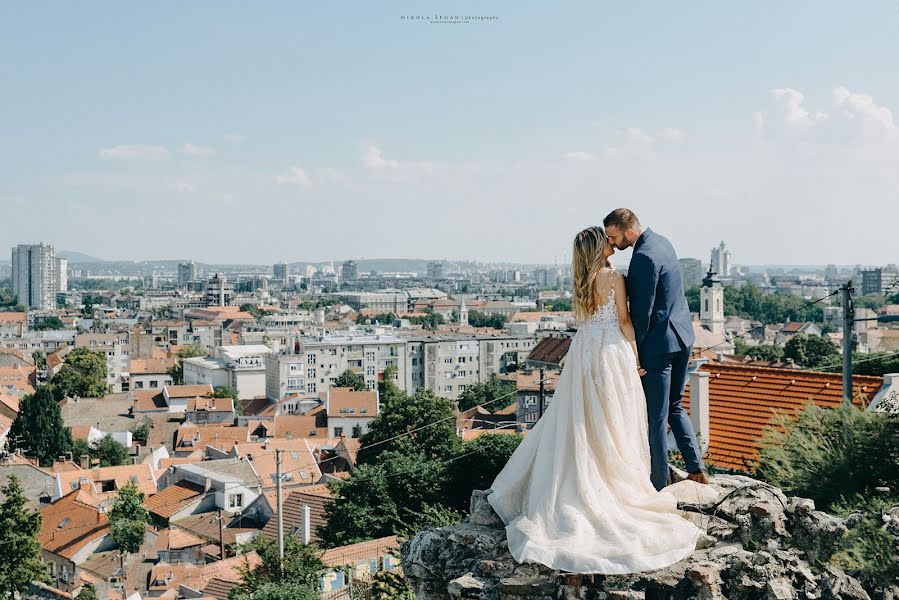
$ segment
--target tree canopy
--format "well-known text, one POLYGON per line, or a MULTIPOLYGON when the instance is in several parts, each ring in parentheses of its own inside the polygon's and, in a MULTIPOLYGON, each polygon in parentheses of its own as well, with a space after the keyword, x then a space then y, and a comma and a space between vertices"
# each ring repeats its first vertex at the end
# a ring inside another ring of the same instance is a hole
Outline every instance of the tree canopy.
POLYGON ((70 433, 63 422, 59 405, 50 386, 45 385, 36 387, 35 393, 24 396, 20 404, 20 411, 11 428, 9 435, 14 447, 23 448, 27 455, 37 458, 41 465, 49 465, 56 459, 72 449, 72 441, 70 433))
POLYGON ((25 590, 33 580, 44 580, 47 576, 47 567, 41 560, 42 547, 37 537, 40 530, 42 521, 40 513, 27 507, 24 491, 15 475, 10 475, 6 483, 0 490, 4 498, 0 505, 0 598, 14 597, 25 590))

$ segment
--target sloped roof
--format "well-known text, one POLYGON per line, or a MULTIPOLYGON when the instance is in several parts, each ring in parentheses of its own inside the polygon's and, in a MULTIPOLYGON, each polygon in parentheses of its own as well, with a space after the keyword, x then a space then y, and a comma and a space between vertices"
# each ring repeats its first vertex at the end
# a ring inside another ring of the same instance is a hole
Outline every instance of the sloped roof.
MULTIPOLYGON (((326 507, 333 502, 333 496, 325 485, 314 485, 307 488, 300 488, 292 492, 282 501, 284 516, 284 529, 285 533, 293 531, 301 532, 303 524, 303 506, 310 506, 310 541, 317 542, 321 540, 317 533, 317 527, 327 525, 326 512, 326 507)), ((275 514, 266 524, 262 532, 267 537, 275 539, 277 535, 277 519, 275 514)), ((277 506, 273 506, 273 512, 277 512, 277 506)))
POLYGON ((188 481, 182 480, 149 497, 145 501, 145 506, 151 513, 164 519, 168 519, 177 512, 199 500, 204 490, 203 486, 188 481))
POLYGON ((557 365, 561 366, 572 342, 572 338, 567 336, 557 337, 552 336, 541 339, 528 355, 527 360, 552 365, 557 365))
POLYGON ((80 502, 77 498, 79 490, 75 490, 56 501, 41 508, 42 523, 38 537, 43 549, 70 559, 87 544, 109 533, 107 515, 99 512, 96 508, 80 502))
MULTIPOLYGON (((709 443, 709 462, 719 467, 746 470, 748 464, 754 464, 759 455, 759 442, 765 428, 770 422, 776 410, 794 414, 810 402, 822 407, 838 407, 842 402, 842 374, 778 369, 719 363, 702 365, 701 371, 709 373, 709 443)), ((854 396, 862 396, 863 402, 856 398, 854 404, 865 407, 883 385, 881 377, 853 376, 854 396)), ((684 398, 684 406, 689 412, 691 387, 688 382, 684 398)))

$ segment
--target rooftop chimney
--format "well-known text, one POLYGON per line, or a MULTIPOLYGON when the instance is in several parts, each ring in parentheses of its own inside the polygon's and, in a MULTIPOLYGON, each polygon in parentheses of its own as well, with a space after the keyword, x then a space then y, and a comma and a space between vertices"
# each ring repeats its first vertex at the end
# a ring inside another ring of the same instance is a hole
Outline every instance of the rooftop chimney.
POLYGON ((303 505, 302 510, 302 539, 304 544, 306 545, 310 544, 311 538, 311 508, 307 505, 303 505))
POLYGON ((709 409, 709 373, 701 371, 697 369, 689 372, 690 400, 689 416, 695 432, 701 437, 700 455, 705 454, 709 447, 710 432, 709 409))

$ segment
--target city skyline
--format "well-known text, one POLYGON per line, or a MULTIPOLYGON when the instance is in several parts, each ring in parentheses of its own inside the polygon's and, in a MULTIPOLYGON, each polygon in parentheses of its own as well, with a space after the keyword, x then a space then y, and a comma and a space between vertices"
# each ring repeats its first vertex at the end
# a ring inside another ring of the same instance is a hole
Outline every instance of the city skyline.
POLYGON ((282 4, 267 14, 235 4, 196 4, 175 10, 123 5, 56 7, 53 20, 36 6, 4 7, 4 20, 19 25, 0 40, 2 81, 9 91, 1 149, 0 203, 15 214, 20 226, 0 233, 0 248, 35 240, 103 257, 265 264, 295 256, 318 263, 339 256, 443 256, 453 260, 563 264, 575 233, 620 205, 632 207, 647 226, 670 238, 681 257, 706 258, 713 245, 726 238, 738 264, 887 264, 899 257, 884 254, 899 208, 893 197, 898 186, 899 130, 892 111, 899 106, 897 10, 874 2, 846 6, 833 2, 759 3, 743 7, 702 2, 676 7, 659 1, 634 8, 581 2, 566 7, 508 2, 459 2, 454 11, 500 16, 496 21, 449 25, 402 21, 401 15, 423 11, 421 4, 365 5, 348 12, 337 7, 282 4))

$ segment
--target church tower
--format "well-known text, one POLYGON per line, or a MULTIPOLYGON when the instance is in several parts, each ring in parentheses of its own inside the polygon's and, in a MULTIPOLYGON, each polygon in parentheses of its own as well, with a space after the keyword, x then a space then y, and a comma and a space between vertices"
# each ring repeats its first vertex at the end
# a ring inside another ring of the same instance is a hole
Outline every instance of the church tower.
POLYGON ((719 334, 723 335, 725 333, 724 322, 724 291, 720 281, 716 276, 711 264, 709 270, 704 280, 700 293, 700 318, 701 324, 715 334, 719 334))
POLYGON ((459 321, 460 325, 467 326, 468 324, 468 310, 466 306, 464 297, 462 297, 460 305, 459 314, 459 321))

